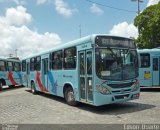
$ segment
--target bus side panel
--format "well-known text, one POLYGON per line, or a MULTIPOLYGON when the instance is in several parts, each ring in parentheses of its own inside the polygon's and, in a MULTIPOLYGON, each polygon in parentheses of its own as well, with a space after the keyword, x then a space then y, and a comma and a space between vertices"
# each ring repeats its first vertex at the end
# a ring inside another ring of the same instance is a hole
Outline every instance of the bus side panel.
POLYGON ((27 84, 27 76, 26 72, 22 72, 22 84, 27 87, 28 87, 27 84))
POLYGON ((15 71, 12 72, 13 80, 15 81, 16 85, 22 85, 22 73, 19 71, 15 72, 15 71))
POLYGON ((152 72, 150 67, 148 68, 139 68, 139 80, 140 86, 149 87, 153 86, 152 85, 152 72))
POLYGON ((62 94, 63 90, 60 91, 60 88, 62 88, 62 74, 59 74, 62 72, 58 72, 50 70, 49 69, 48 76, 48 89, 49 93, 54 94, 52 95, 64 96, 62 94), (60 79, 61 76, 61 81, 60 79))
POLYGON ((160 59, 159 61, 159 56, 153 56, 151 62, 152 60, 152 78, 153 76, 152 81, 152 86, 156 87, 157 85, 157 88, 160 84, 160 67, 159 63, 160 59))
POLYGON ((7 79, 5 81, 6 85, 8 85, 8 86, 12 85, 10 81, 7 79))
POLYGON ((23 81, 22 80, 22 73, 23 72, 20 71, 16 72, 18 76, 18 81, 19 85, 22 85, 23 81))
POLYGON ((5 80, 6 85, 10 86, 11 85, 22 85, 22 75, 20 71, 18 72, 13 72, 15 71, 9 72, 5 71, 7 72, 0 72, 0 78, 5 80))
POLYGON ((4 80, 6 84, 6 85, 10 85, 10 81, 8 79, 8 72, 6 71, 0 71, 0 79, 4 80))
POLYGON ((31 88, 31 82, 34 82, 35 88, 38 92, 38 87, 36 85, 36 80, 35 76, 36 78, 35 73, 34 71, 30 71, 30 75, 29 76, 31 77, 26 77, 29 79, 27 85, 28 83, 28 87, 31 88))
POLYGON ((60 71, 50 71, 48 75, 48 90, 51 94, 56 95, 62 97, 64 97, 63 90, 63 88, 65 84, 69 84, 73 89, 75 94, 76 100, 79 100, 78 85, 78 78, 76 78, 78 74, 77 75, 77 70, 64 70, 60 71))
POLYGON ((152 53, 146 52, 140 53, 142 52, 138 52, 139 54, 139 64, 140 62, 139 67, 139 78, 138 76, 140 86, 143 87, 152 87, 152 61, 151 63, 152 59, 151 61, 152 55, 152 53))
MULTIPOLYGON (((41 91, 42 93, 43 89, 41 89, 41 88, 37 81, 37 77, 40 81, 41 77, 41 73, 39 71, 35 72, 37 71, 33 71, 31 72, 30 70, 30 81, 32 81, 34 82, 35 87, 36 91, 41 91), (39 74, 39 78, 37 74, 40 73, 39 74), (37 73, 37 72, 38 72, 39 73, 37 73)), ((31 82, 30 83, 30 87, 31 86, 31 82)))

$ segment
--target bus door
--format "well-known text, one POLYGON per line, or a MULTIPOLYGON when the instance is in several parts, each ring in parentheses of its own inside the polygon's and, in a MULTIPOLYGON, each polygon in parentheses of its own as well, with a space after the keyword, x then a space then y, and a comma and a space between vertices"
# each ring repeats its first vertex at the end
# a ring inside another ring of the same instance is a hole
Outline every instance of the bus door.
POLYGON ((93 82, 92 71, 92 51, 90 50, 86 50, 88 51, 83 51, 79 52, 79 74, 80 80, 79 78, 80 94, 80 100, 83 101, 88 102, 92 102, 93 100, 93 87, 92 89, 93 85, 92 87, 93 82))
POLYGON ((44 58, 46 59, 42 59, 42 81, 43 87, 46 87, 42 89, 44 89, 43 91, 47 91, 48 89, 48 58, 44 58), (45 89, 45 88, 46 88, 47 89, 45 89))
POLYGON ((27 88, 29 86, 30 82, 30 64, 31 63, 27 62, 27 80, 26 78, 27 82, 27 88))
POLYGON ((159 68, 160 70, 159 63, 159 57, 152 57, 152 71, 153 69, 152 74, 152 80, 153 86, 159 86, 160 82, 159 83, 160 78, 159 80, 160 76, 159 68))

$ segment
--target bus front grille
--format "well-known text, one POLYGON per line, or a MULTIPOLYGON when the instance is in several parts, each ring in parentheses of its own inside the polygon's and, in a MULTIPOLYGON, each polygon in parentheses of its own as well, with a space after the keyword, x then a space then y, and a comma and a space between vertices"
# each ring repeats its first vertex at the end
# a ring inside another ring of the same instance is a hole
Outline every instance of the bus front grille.
POLYGON ((114 93, 121 94, 124 93, 122 94, 127 93, 128 93, 132 90, 131 89, 121 90, 123 89, 119 90, 115 90, 111 92, 114 93))
POLYGON ((129 83, 125 83, 121 84, 107 84, 109 87, 114 88, 126 88, 130 87, 135 83, 133 82, 129 83))
POLYGON ((126 95, 119 95, 115 96, 115 99, 119 99, 117 100, 121 99, 125 99, 129 97, 129 94, 124 94, 126 95))

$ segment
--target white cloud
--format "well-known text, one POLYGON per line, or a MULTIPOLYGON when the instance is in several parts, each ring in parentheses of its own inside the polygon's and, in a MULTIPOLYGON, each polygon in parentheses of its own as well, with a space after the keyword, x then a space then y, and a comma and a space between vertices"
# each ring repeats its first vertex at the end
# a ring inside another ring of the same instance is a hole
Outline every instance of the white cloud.
POLYGON ((54 4, 55 8, 55 9, 57 12, 58 13, 66 17, 71 17, 73 14, 74 13, 78 11, 77 9, 71 9, 69 6, 66 2, 63 1, 65 0, 37 0, 37 4, 40 5, 41 4, 50 3, 54 4))
POLYGON ((32 16, 28 13, 26 12, 26 8, 25 8, 22 6, 17 6, 17 8, 10 8, 6 10, 6 13, 4 17, 0 17, 0 21, 4 21, 3 22, 11 25, 15 25, 18 26, 30 23, 32 20, 32 16))
POLYGON ((127 37, 133 37, 137 38, 138 36, 138 31, 136 27, 132 24, 128 24, 127 22, 124 22, 120 23, 116 25, 115 24, 110 32, 111 35, 115 35, 127 37))
MULTIPOLYGON (((8 56, 9 54, 13 54, 15 53, 15 49, 18 49, 18 55, 22 58, 23 56, 27 56, 31 54, 43 51, 47 49, 52 48, 57 44, 58 44, 62 41, 61 40, 58 34, 54 33, 51 33, 47 32, 43 34, 39 34, 39 33, 28 28, 25 24, 25 22, 20 22, 23 23, 24 23, 24 25, 18 26, 13 25, 9 23, 6 23, 7 15, 6 16, 1 16, 0 23, 0 40, 1 56, 8 56)), ((7 10, 6 13, 7 14, 7 10)))
POLYGON ((54 2, 56 10, 58 13, 66 17, 68 17, 72 16, 75 11, 76 11, 78 10, 72 9, 69 8, 67 3, 66 3, 62 0, 55 0, 54 2))
POLYGON ((151 5, 157 4, 160 0, 149 0, 147 6, 147 7, 151 5))
POLYGON ((104 13, 102 9, 99 8, 96 4, 92 4, 91 8, 90 6, 90 10, 93 14, 94 13, 98 15, 100 15, 104 13))

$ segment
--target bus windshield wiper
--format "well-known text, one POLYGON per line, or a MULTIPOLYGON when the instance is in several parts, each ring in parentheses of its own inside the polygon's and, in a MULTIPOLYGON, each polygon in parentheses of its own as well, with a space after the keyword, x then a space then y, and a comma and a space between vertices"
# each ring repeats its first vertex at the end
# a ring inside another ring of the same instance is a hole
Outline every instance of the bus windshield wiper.
POLYGON ((125 57, 124 58, 124 62, 126 60, 129 55, 130 51, 129 47, 127 50, 127 53, 125 57))
POLYGON ((107 47, 107 49, 109 49, 112 54, 112 57, 118 62, 118 60, 117 56, 110 47, 107 47), (113 56, 114 56, 115 57, 113 57, 113 56))

